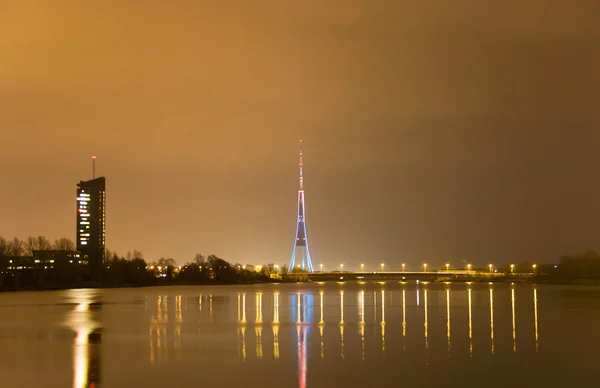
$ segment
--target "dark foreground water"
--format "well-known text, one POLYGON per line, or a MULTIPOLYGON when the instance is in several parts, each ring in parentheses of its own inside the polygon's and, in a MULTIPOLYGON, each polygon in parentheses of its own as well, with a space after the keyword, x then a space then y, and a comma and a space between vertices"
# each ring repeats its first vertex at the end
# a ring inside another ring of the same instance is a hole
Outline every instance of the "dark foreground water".
POLYGON ((184 287, 8 293, 0 294, 0 387, 249 387, 452 387, 559 387, 600 386, 600 288, 488 284, 446 284, 347 283, 201 287, 184 287))

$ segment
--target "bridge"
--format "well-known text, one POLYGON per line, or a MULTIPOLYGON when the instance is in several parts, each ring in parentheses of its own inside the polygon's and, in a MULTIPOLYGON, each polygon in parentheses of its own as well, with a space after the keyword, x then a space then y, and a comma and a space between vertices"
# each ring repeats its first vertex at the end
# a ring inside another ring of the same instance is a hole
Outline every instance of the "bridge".
MULTIPOLYGON (((358 272, 344 271, 318 272, 302 274, 296 274, 301 276, 304 275, 311 281, 380 281, 388 280, 407 281, 432 281, 430 282, 442 281, 523 281, 534 276, 534 273, 508 273, 451 270, 441 271, 397 272, 393 271, 375 272, 358 272)), ((294 276, 294 274, 289 274, 289 276, 294 276)))

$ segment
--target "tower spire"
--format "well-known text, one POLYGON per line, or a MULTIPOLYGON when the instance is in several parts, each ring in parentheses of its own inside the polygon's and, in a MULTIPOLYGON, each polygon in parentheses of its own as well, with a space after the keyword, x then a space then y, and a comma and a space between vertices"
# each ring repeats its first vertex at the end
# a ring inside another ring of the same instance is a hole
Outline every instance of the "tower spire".
POLYGON ((300 190, 303 190, 303 155, 302 140, 300 140, 299 163, 299 186, 300 190))
POLYGON ((92 172, 93 174, 92 179, 95 179, 96 163, 96 156, 92 156, 92 172))

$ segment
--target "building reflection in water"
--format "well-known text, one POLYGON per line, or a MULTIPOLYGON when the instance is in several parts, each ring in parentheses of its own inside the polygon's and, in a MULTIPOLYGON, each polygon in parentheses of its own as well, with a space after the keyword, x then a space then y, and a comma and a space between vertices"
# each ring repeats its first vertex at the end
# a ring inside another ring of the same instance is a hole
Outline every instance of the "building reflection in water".
POLYGON ((75 305, 74 309, 68 314, 64 324, 75 332, 75 337, 73 347, 73 387, 77 388, 90 387, 100 387, 100 368, 102 333, 102 328, 100 315, 102 304, 100 293, 96 290, 80 289, 68 290, 68 297, 72 300, 75 305))

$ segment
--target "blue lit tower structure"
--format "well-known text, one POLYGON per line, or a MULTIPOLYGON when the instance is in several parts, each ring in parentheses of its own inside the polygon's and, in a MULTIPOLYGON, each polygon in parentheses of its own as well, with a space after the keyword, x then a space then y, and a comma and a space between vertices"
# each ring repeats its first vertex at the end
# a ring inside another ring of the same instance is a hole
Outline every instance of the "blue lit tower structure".
POLYGON ((296 237, 294 243, 294 248, 288 269, 291 273, 298 265, 303 270, 314 272, 313 264, 310 255, 307 237, 305 218, 305 207, 303 181, 303 163, 302 140, 300 140, 299 165, 299 180, 298 203, 298 213, 296 233, 296 237))

